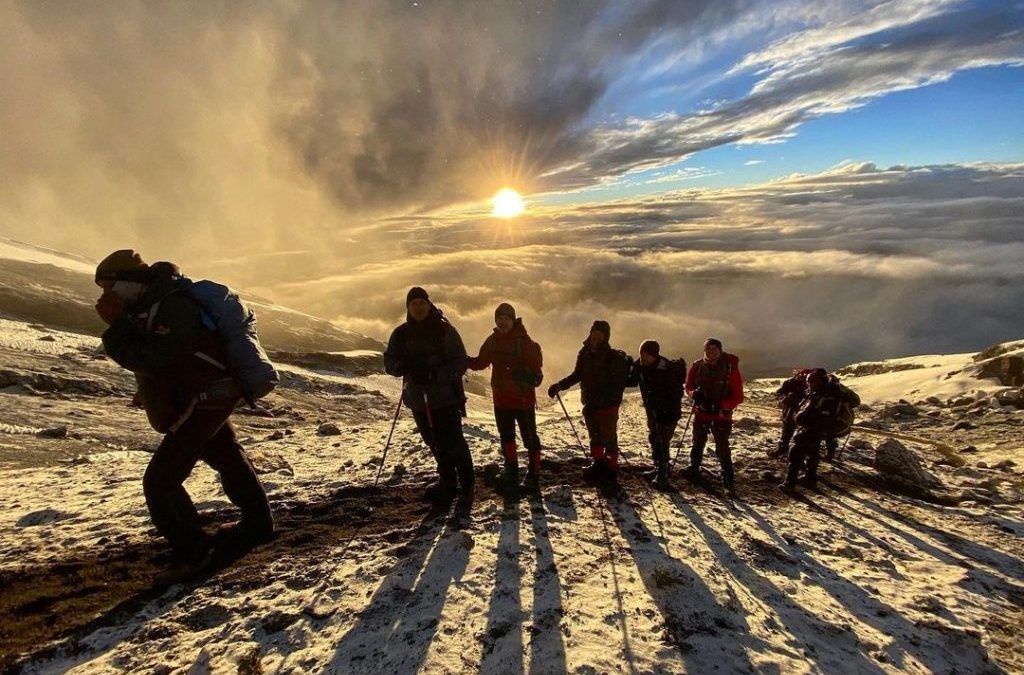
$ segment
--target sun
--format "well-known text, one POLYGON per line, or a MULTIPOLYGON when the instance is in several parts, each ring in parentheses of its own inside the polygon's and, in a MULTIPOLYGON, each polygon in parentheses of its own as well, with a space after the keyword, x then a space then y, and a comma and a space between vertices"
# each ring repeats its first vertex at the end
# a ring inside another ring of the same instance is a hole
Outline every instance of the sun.
POLYGON ((524 202, 518 192, 510 188, 503 188, 496 193, 492 198, 492 215, 499 218, 513 218, 522 214, 525 209, 524 202))

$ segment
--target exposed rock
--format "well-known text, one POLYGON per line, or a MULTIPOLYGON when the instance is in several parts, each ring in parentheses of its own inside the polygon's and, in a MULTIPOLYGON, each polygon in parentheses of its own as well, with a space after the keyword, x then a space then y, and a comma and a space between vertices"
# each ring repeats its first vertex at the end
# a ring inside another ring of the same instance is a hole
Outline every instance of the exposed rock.
POLYGON ((910 417, 915 417, 919 415, 919 409, 911 403, 901 400, 900 402, 886 406, 883 411, 883 415, 887 417, 903 416, 910 417))
POLYGON ((977 425, 973 423, 968 420, 960 420, 954 424, 951 428, 953 431, 962 430, 969 430, 976 429, 977 425))
POLYGON ((63 425, 62 426, 58 426, 42 429, 36 432, 36 436, 46 438, 62 439, 68 437, 68 427, 63 425))
POLYGON ((968 445, 960 449, 958 453, 965 454, 971 454, 979 452, 976 447, 972 445, 968 445))
POLYGON ((279 453, 262 450, 251 450, 248 454, 257 474, 266 474, 280 471, 290 475, 294 475, 294 469, 286 459, 279 453))
POLYGON ((337 424, 330 422, 324 422, 319 425, 317 429, 317 434, 323 436, 334 436, 341 435, 341 429, 337 424))
POLYGON ((733 425, 734 429, 746 431, 755 431, 761 428, 761 422, 755 418, 747 417, 743 417, 734 421, 733 425))
POLYGON ((883 477, 916 494, 928 494, 933 489, 941 485, 937 478, 925 469, 916 454, 896 439, 888 438, 876 448, 874 464, 876 469, 883 477))

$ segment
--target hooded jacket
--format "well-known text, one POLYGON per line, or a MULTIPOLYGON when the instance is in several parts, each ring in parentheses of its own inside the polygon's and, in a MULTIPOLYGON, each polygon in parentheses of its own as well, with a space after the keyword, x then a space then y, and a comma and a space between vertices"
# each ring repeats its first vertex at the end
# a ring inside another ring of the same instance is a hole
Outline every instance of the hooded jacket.
POLYGON ((611 348, 606 341, 596 350, 592 350, 588 340, 584 342, 578 354, 573 372, 556 385, 561 391, 579 383, 581 388, 581 398, 584 408, 584 415, 609 410, 615 410, 621 405, 632 361, 630 357, 620 350, 611 348))
POLYGON ((124 313, 113 321, 103 334, 102 341, 106 352, 117 364, 135 373, 139 388, 139 397, 155 430, 165 432, 179 418, 197 395, 209 393, 214 386, 219 393, 208 405, 235 405, 240 392, 225 372, 210 361, 226 364, 227 357, 220 337, 204 325, 199 304, 179 289, 180 269, 171 263, 158 261, 151 268, 147 289, 139 299, 129 305, 124 313))
POLYGON ((860 403, 860 396, 831 376, 823 388, 818 391, 808 390, 795 415, 795 421, 799 427, 810 432, 827 436, 841 436, 849 432, 853 422, 854 410, 860 403))
POLYGON ((693 363, 687 375, 685 390, 691 397, 699 388, 705 402, 718 408, 718 412, 711 412, 704 406, 698 405, 694 407, 696 418, 703 420, 725 421, 731 419, 732 411, 744 401, 743 383, 738 364, 739 360, 736 355, 723 352, 715 365, 711 364, 703 357, 693 363))
POLYGON ((392 332, 384 355, 385 373, 403 378, 403 401, 411 410, 421 412, 426 410, 428 401, 431 409, 438 410, 453 407, 464 408, 465 400, 461 379, 468 367, 468 359, 463 342, 458 332, 448 321, 437 307, 431 304, 429 313, 423 321, 417 321, 407 314, 406 322, 400 325, 392 332))
POLYGON ((480 348, 478 356, 469 359, 469 369, 482 370, 490 366, 492 395, 495 408, 531 409, 536 406, 536 388, 543 381, 542 364, 542 352, 540 346, 530 338, 520 318, 516 318, 511 329, 506 333, 502 333, 496 328, 486 339, 480 348))

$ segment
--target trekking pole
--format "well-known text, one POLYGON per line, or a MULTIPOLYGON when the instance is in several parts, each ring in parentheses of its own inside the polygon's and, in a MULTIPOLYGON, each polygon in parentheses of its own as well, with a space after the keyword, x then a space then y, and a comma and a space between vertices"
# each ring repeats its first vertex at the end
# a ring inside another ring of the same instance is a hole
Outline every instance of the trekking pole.
POLYGON ((562 399, 559 392, 556 392, 556 396, 560 404, 564 414, 571 427, 580 449, 584 454, 589 457, 588 453, 586 451, 579 435, 562 399))
POLYGON ((379 480, 384 466, 386 462, 386 458, 403 404, 404 387, 403 390, 399 397, 393 420, 382 456, 380 465, 374 483, 374 489, 378 486, 379 480))
POLYGON ((841 462, 844 451, 849 439, 852 434, 852 429, 851 432, 847 434, 843 444, 838 453, 837 452, 837 457, 836 461, 841 462))
POLYGON ((692 406, 689 415, 683 431, 677 446, 677 451, 669 467, 670 471, 674 468, 682 451, 684 439, 691 423, 694 412, 694 408, 692 406))

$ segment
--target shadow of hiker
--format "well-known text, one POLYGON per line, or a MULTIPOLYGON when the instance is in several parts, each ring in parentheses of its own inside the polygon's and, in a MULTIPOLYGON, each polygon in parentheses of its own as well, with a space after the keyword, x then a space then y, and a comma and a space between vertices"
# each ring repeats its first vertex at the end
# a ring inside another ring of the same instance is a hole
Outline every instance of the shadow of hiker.
POLYGON ((790 545, 757 510, 748 505, 743 509, 751 521, 767 534, 805 570, 804 578, 822 589, 859 621, 869 626, 882 635, 890 637, 892 641, 880 648, 876 657, 900 669, 907 669, 914 665, 905 661, 905 656, 912 656, 930 672, 964 669, 971 672, 1000 673, 1004 671, 992 663, 978 633, 960 630, 952 626, 921 620, 911 620, 852 581, 840 575, 796 546, 790 545))
POLYGON ((519 674, 523 672, 522 620, 520 556, 521 550, 519 533, 520 523, 520 507, 517 495, 505 498, 495 556, 495 579, 489 602, 487 626, 481 640, 483 649, 480 672, 487 674, 519 674))
MULTIPOLYGON (((692 523, 718 561, 741 586, 755 599, 766 606, 771 613, 765 624, 769 630, 786 629, 795 639, 770 648, 778 654, 780 659, 809 660, 826 672, 847 672, 880 673, 885 671, 862 653, 860 644, 855 636, 848 635, 841 626, 828 622, 797 603, 766 576, 739 556, 731 545, 688 503, 680 499, 672 499, 673 503, 692 523), (822 660, 819 654, 832 655, 837 651, 842 651, 828 660, 822 660)), ((795 561, 787 557, 783 548, 780 552, 767 552, 768 565, 793 565, 795 561)), ((773 569, 777 573, 790 577, 789 570, 773 569)))
POLYGON ((536 563, 533 584, 532 623, 527 630, 531 633, 529 669, 530 675, 559 674, 566 671, 566 654, 561 623, 565 613, 562 603, 562 588, 550 540, 545 497, 533 493, 529 497, 532 529, 536 554, 536 563))
POLYGON ((662 616, 663 641, 677 649, 688 671, 703 672, 724 668, 725 672, 750 672, 755 669, 747 654, 747 648, 756 646, 747 626, 734 612, 722 606, 697 572, 679 560, 668 555, 632 505, 624 500, 611 504, 612 519, 629 545, 627 549, 632 555, 641 580, 662 616), (738 633, 735 640, 721 640, 719 644, 725 652, 716 649, 702 649, 704 638, 719 636, 722 632, 738 633))
MULTIPOLYGON (((856 508, 835 496, 825 495, 834 502, 861 517, 874 521, 916 548, 927 552, 934 557, 950 564, 973 569, 985 567, 984 573, 999 572, 1018 578, 1024 578, 1024 560, 963 537, 951 530, 943 530, 924 523, 909 513, 892 511, 840 487, 830 485, 835 494, 856 503, 864 509, 856 508), (954 550, 957 555, 943 550, 931 542, 924 540, 923 535, 942 542, 954 550)), ((1024 587, 1006 584, 1018 594, 1024 593, 1024 587)), ((904 504, 904 498, 895 498, 904 504)))
POLYGON ((336 645, 334 658, 326 669, 330 672, 348 673, 417 672, 421 667, 436 633, 449 588, 452 582, 461 578, 467 567, 472 540, 469 534, 436 519, 427 523, 408 546, 406 558, 382 582, 364 610, 359 613, 353 626, 336 645))

